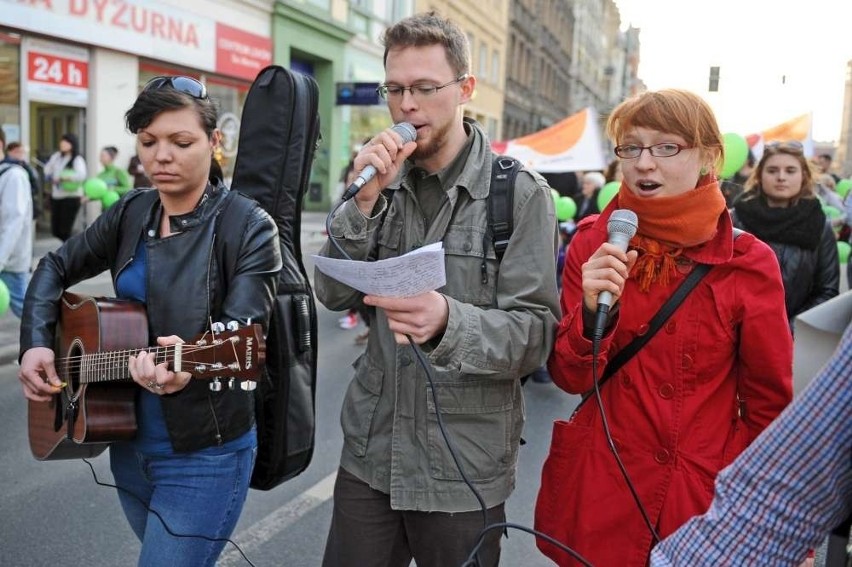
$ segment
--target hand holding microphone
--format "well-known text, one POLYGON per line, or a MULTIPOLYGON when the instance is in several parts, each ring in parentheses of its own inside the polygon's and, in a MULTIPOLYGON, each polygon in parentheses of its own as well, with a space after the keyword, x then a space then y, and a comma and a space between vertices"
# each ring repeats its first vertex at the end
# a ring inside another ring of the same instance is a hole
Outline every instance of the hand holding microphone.
POLYGON ((401 122, 377 135, 370 144, 364 147, 355 159, 355 168, 360 172, 354 182, 347 188, 342 197, 344 201, 352 198, 375 178, 377 183, 368 188, 359 200, 368 202, 372 208, 381 190, 391 182, 396 176, 402 163, 415 149, 416 130, 410 123, 401 122))
POLYGON ((616 295, 620 295, 637 255, 635 251, 627 252, 629 241, 635 235, 638 228, 638 217, 634 212, 626 209, 620 209, 613 212, 607 224, 608 242, 602 245, 582 267, 583 275, 582 281, 585 305, 588 309, 596 312, 595 332, 603 333, 608 313, 616 295))

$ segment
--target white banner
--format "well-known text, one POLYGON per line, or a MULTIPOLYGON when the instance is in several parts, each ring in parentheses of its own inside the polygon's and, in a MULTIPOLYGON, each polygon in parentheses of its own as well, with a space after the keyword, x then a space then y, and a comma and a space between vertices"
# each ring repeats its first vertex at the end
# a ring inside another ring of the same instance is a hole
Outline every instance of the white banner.
POLYGON ((604 157, 598 123, 598 114, 591 106, 545 129, 523 137, 506 141, 492 143, 493 152, 508 155, 515 158, 531 169, 543 173, 554 173, 576 171, 603 170, 606 163, 604 157))

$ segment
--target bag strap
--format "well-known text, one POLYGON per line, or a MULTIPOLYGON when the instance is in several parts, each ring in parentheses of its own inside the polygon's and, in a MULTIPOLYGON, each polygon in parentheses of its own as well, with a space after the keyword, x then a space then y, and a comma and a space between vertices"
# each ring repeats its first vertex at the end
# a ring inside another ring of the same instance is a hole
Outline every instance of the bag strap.
POLYGON ((517 174, 521 167, 521 162, 511 157, 503 155, 496 155, 492 163, 490 187, 488 198, 488 228, 498 261, 502 261, 503 256, 508 245, 513 231, 514 185, 517 174))
MULTIPOLYGON (((598 383, 598 389, 602 388, 607 381, 648 342, 666 322, 689 294, 713 266, 709 264, 698 264, 657 312, 648 324, 648 329, 645 333, 638 335, 626 346, 615 355, 607 364, 603 374, 598 383)), ((574 414, 593 394, 593 389, 583 394, 581 401, 575 409, 574 414)))
MULTIPOLYGON (((710 264, 698 264, 658 311, 649 323, 647 332, 637 336, 614 357, 610 359, 598 384, 598 390, 653 337, 712 267, 710 264)), ((588 391, 582 395, 582 399, 574 411, 575 414, 587 399, 592 395, 594 391, 588 391)), ((733 237, 735 241, 744 231, 733 227, 733 237)))

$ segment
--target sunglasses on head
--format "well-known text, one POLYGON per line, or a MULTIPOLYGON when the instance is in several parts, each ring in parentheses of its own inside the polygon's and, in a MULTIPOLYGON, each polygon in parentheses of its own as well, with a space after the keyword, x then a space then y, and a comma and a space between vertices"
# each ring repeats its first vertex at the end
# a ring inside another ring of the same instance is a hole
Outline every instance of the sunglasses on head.
POLYGON ((156 90, 165 88, 169 88, 189 95, 197 99, 208 99, 206 87, 200 82, 192 77, 182 76, 158 76, 148 81, 142 91, 156 90))
POLYGON ((794 153, 803 153, 804 147, 802 143, 798 141, 792 140, 790 141, 778 142, 778 141, 765 144, 764 151, 786 151, 794 153))

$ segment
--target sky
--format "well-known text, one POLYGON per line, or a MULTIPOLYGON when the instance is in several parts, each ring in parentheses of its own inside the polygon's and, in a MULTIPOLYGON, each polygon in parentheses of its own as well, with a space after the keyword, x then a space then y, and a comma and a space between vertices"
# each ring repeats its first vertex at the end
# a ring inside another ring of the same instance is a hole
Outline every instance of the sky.
POLYGON ((811 0, 798 2, 771 0, 616 0, 624 30, 630 25, 641 29, 639 76, 650 90, 672 87, 688 89, 702 96, 713 108, 722 131, 745 135, 761 131, 805 113, 812 113, 813 139, 818 142, 835 142, 840 138, 843 99, 847 62, 852 60, 852 0, 811 0), (720 66, 719 92, 708 92, 709 66, 720 66))

